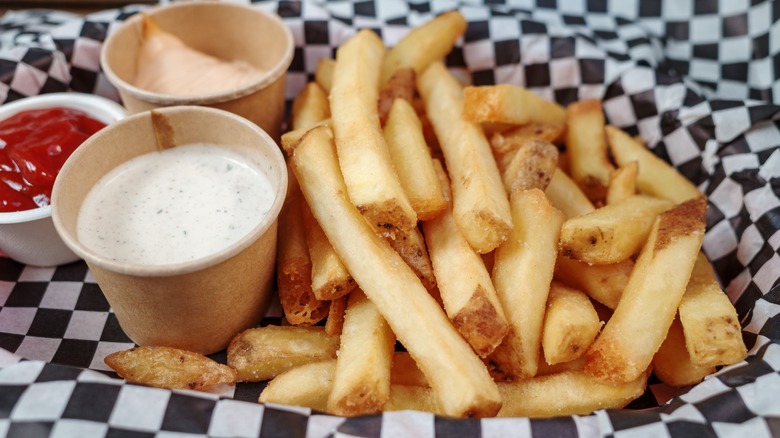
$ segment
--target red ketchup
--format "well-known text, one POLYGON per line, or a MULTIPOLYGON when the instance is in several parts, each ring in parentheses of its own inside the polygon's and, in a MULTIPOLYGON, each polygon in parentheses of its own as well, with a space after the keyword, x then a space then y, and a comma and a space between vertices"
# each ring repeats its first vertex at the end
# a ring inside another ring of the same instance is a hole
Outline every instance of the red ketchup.
POLYGON ((65 161, 78 146, 93 134, 106 125, 79 110, 55 107, 23 111, 7 119, 0 122, 0 212, 11 212, 31 209, 49 205, 52 188, 55 178, 65 161))

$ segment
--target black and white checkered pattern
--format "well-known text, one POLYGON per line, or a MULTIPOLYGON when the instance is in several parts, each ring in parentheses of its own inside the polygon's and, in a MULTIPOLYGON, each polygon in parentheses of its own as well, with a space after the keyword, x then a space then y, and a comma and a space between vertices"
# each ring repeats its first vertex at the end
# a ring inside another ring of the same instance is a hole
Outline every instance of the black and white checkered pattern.
MULTIPOLYGON (((399 412, 349 419, 320 415, 307 409, 255 404, 263 384, 241 384, 226 394, 198 394, 141 387, 115 379, 101 359, 107 354, 133 345, 121 328, 83 262, 52 268, 27 267, 0 256, 0 436, 112 436, 126 434, 204 436, 523 436, 780 436, 780 230, 780 5, 768 0, 609 1, 605 0, 379 1, 256 1, 254 6, 278 13, 293 31, 296 47, 288 77, 287 96, 291 100, 313 75, 319 59, 334 56, 336 48, 360 28, 373 28, 390 47, 412 28, 447 10, 459 8, 469 22, 465 37, 445 59, 451 70, 476 84, 515 83, 564 104, 583 98, 602 98, 608 122, 640 136, 656 154, 671 163, 708 195, 709 205, 704 247, 742 320, 744 338, 750 351, 747 361, 722 370, 687 391, 674 390, 652 379, 645 394, 625 409, 549 420, 509 419, 455 420, 418 412, 399 412)), ((144 7, 133 6, 80 17, 55 11, 17 11, 0 18, 0 103, 51 91, 81 91, 119 99, 100 71, 97 58, 103 39, 117 24, 144 7)), ((263 323, 279 323, 281 312, 275 305, 263 323)), ((224 351, 212 357, 224 362, 224 351)))

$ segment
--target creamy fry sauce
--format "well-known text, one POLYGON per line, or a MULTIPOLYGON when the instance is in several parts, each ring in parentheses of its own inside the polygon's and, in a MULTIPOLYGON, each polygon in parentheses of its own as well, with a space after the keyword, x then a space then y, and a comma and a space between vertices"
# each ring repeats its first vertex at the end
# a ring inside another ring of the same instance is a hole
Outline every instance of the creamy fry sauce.
POLYGON ((149 265, 172 264, 198 259, 226 248, 250 232, 268 212, 273 203, 275 195, 271 183, 266 176, 237 153, 208 144, 191 144, 140 156, 121 165, 107 174, 93 187, 82 205, 77 222, 77 238, 87 247, 98 253, 117 261, 149 265))

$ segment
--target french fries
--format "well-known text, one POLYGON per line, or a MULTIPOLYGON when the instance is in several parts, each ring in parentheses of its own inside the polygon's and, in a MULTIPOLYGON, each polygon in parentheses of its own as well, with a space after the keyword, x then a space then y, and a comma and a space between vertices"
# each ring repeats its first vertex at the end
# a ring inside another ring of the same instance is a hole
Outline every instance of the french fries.
POLYGON ((427 114, 434 128, 444 155, 451 182, 453 195, 453 209, 455 220, 469 244, 479 253, 490 252, 506 239, 512 228, 509 204, 496 163, 484 134, 478 125, 463 119, 464 104, 463 93, 460 86, 440 61, 430 65, 418 78, 418 90, 425 101, 427 114))
POLYGON ((231 385, 236 383, 236 371, 207 357, 197 353, 170 347, 156 346, 141 346, 129 350, 117 351, 106 356, 103 361, 120 376, 129 382, 169 389, 180 389, 207 390, 218 385, 231 385))
POLYGON ((400 69, 411 68, 418 74, 422 73, 431 63, 438 61, 450 52, 457 39, 466 31, 467 24, 465 18, 457 11, 449 11, 412 30, 387 52, 382 65, 382 70, 380 83, 384 84, 388 82, 394 73, 400 69))
POLYGON ((316 219, 312 215, 307 204, 301 208, 305 230, 305 236, 311 262, 311 286, 312 292, 317 300, 325 301, 337 299, 346 295, 356 286, 349 272, 336 254, 316 219))
POLYGON ((666 337, 653 358, 653 373, 664 383, 673 387, 682 387, 696 384, 703 380, 703 378, 715 372, 715 366, 703 366, 693 363, 686 347, 682 326, 679 319, 675 319, 670 327, 666 337))
POLYGON ((561 226, 560 249, 563 255, 591 264, 606 264, 617 263, 627 259, 637 252, 644 243, 656 216, 673 206, 666 200, 640 195, 634 195, 616 204, 607 205, 590 213, 569 219, 561 226))
POLYGON ((390 385, 390 375, 395 337, 374 304, 368 300, 360 290, 357 289, 350 294, 342 332, 333 384, 327 403, 327 411, 339 415, 350 416, 380 412, 389 397, 390 385))
POLYGON ((375 304, 398 338, 415 359, 434 390, 439 406, 447 415, 462 416, 491 416, 497 412, 501 404, 497 388, 480 360, 450 323, 441 309, 409 267, 403 261, 371 228, 347 197, 345 184, 340 173, 335 149, 327 128, 317 127, 308 132, 294 149, 291 161, 293 170, 314 215, 318 220, 339 256, 367 297, 375 304))
POLYGON ((391 108, 396 100, 404 100, 411 104, 414 98, 415 92, 415 72, 412 68, 398 69, 386 84, 380 90, 378 104, 378 112, 381 124, 384 126, 391 108))
POLYGON ((322 327, 274 326, 265 326, 246 330, 240 333, 232 340, 227 349, 227 364, 237 372, 236 379, 241 382, 256 382, 270 379, 283 372, 301 365, 312 362, 329 359, 335 359, 339 344, 339 336, 328 336, 322 327))
POLYGON ((330 301, 330 306, 325 325, 325 332, 330 336, 340 335, 343 327, 344 318, 349 295, 346 295, 330 301))
POLYGON ((571 178, 561 169, 557 169, 553 174, 547 187, 545 193, 555 207, 561 211, 567 218, 574 218, 594 211, 595 207, 571 178))
MULTIPOLYGON (((436 218, 422 223, 441 298, 446 312, 453 324, 481 358, 487 357, 499 345, 510 329, 489 274, 479 254, 473 250, 461 233, 454 219, 452 212, 449 209, 436 218)), ((442 186, 449 186, 444 170, 438 166, 442 186)), ((451 197, 447 190, 447 199, 451 197)))
POLYGON ((560 281, 584 292, 594 300, 613 310, 616 308, 634 266, 634 262, 631 258, 618 263, 602 265, 589 264, 565 257, 557 257, 554 276, 560 281))
POLYGON ((609 183, 607 188, 606 201, 607 204, 614 204, 636 194, 636 181, 638 170, 638 166, 637 162, 633 161, 628 163, 624 166, 617 169, 610 175, 609 183))
POLYGON ((327 94, 316 82, 310 82, 304 88, 296 97, 293 102, 291 122, 293 129, 306 129, 326 119, 330 119, 330 113, 327 94))
POLYGON ((552 144, 540 139, 527 139, 514 153, 511 160, 505 167, 502 177, 505 188, 509 194, 517 190, 525 190, 533 188, 546 189, 550 182, 553 174, 557 171, 558 159, 558 149, 552 144))
POLYGON ((688 180, 671 166, 623 131, 613 126, 607 125, 605 129, 610 150, 618 166, 622 167, 633 161, 638 162, 638 169, 636 185, 639 192, 666 199, 678 203, 701 196, 701 192, 688 180))
POLYGON ((678 310, 685 337, 685 343, 692 362, 701 366, 731 365, 745 359, 747 352, 741 333, 741 328, 735 309, 720 286, 709 263, 703 253, 699 253, 689 281, 678 310))
POLYGON ((508 84, 487 86, 466 86, 463 91, 465 103, 464 108, 464 116, 466 120, 477 123, 487 122, 520 125, 532 122, 541 123, 564 123, 566 116, 564 108, 552 101, 543 98, 522 87, 508 84))
POLYGON ((614 169, 607 156, 607 146, 604 133, 604 117, 601 102, 597 100, 583 100, 569 105, 566 110, 566 144, 572 178, 581 188, 591 201, 596 202, 602 201, 605 197, 610 175, 614 169))
POLYGON ((651 363, 653 357, 663 341, 676 313, 702 243, 705 223, 705 200, 701 197, 683 203, 658 216, 650 234, 638 258, 620 301, 614 313, 586 354, 585 372, 603 381, 614 383, 624 383, 638 378, 651 363))
POLYGON ((330 93, 332 87, 333 77, 333 73, 335 66, 335 60, 331 58, 321 58, 318 62, 315 72, 315 81, 326 93, 330 93))
POLYGON ((393 103, 386 123, 384 127, 384 134, 391 158, 401 183, 419 220, 424 221, 434 218, 446 209, 446 204, 440 183, 433 165, 433 161, 429 150, 424 138, 421 123, 410 103, 402 99, 396 99, 393 103))
POLYGON ((417 218, 394 170, 380 126, 377 107, 380 68, 385 50, 384 44, 372 30, 361 30, 338 49, 331 91, 329 96, 333 127, 341 171, 351 200, 377 231, 394 238, 396 229, 410 230, 416 226, 417 218))
POLYGON ((335 377, 336 359, 308 363, 288 370, 270 380, 259 396, 258 403, 273 403, 307 407, 322 412, 327 412, 327 404, 335 377))
POLYGON ((511 200, 514 229, 509 239, 495 251, 492 276, 493 282, 510 325, 510 332, 489 358, 494 376, 503 379, 529 379, 537 373, 544 315, 554 268, 561 225, 564 221, 563 214, 554 208, 540 189, 513 192, 511 200))
POLYGON ((582 356, 596 337, 602 324, 589 298, 582 292, 565 286, 557 282, 553 282, 550 289, 542 334, 542 347, 545 360, 549 365, 572 361, 582 356))

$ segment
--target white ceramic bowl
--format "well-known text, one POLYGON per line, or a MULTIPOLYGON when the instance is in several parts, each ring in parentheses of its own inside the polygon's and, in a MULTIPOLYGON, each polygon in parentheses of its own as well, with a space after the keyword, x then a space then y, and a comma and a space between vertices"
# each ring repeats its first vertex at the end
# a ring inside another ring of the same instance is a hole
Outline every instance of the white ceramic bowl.
MULTIPOLYGON (((55 230, 51 216, 51 206, 16 212, 0 212, 0 250, 12 259, 25 264, 39 266, 54 266, 75 261, 79 259, 63 242, 55 230)), ((49 93, 25 98, 0 106, 0 120, 4 120, 21 111, 55 107, 62 107, 78 109, 107 124, 114 122, 125 117, 126 111, 122 106, 110 100, 97 96, 79 93, 49 93)))

